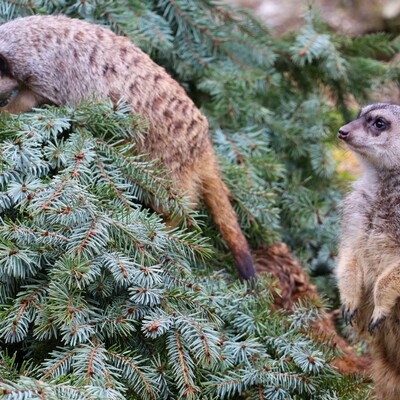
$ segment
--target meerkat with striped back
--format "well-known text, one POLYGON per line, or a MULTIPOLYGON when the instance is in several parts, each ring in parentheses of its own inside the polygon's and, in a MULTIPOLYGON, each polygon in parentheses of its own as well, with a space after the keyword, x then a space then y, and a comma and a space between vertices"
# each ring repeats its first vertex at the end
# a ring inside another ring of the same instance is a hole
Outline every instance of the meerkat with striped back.
POLYGON ((228 190, 220 177, 216 159, 208 134, 208 122, 186 93, 183 88, 126 37, 118 36, 108 29, 83 21, 62 16, 33 16, 13 20, 0 26, 0 97, 7 98, 14 89, 19 92, 2 110, 12 113, 22 113, 46 103, 58 105, 75 105, 84 100, 95 98, 100 99, 110 98, 114 103, 123 100, 129 104, 133 113, 141 115, 148 122, 148 130, 142 143, 138 143, 139 150, 158 160, 170 173, 178 189, 182 191, 194 202, 203 197, 217 226, 233 255, 240 277, 246 279, 253 278, 255 271, 247 242, 240 228, 234 211, 230 203, 228 190))
POLYGON ((345 321, 354 324, 360 334, 369 332, 372 336, 373 369, 372 373, 378 398, 388 400, 400 400, 400 209, 400 105, 378 103, 364 107, 355 120, 339 129, 338 136, 357 157, 363 167, 363 175, 354 185, 353 191, 346 197, 343 210, 338 263, 336 271, 345 321))

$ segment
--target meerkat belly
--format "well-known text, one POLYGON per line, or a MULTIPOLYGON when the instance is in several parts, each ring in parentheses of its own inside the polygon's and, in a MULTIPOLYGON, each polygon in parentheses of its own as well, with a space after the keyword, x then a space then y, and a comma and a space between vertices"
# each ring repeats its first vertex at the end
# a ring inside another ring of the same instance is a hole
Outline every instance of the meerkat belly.
POLYGON ((381 276, 390 269, 400 264, 400 230, 398 236, 394 230, 393 224, 390 229, 385 220, 376 215, 371 215, 368 221, 368 227, 365 225, 364 234, 360 242, 360 245, 356 251, 356 259, 362 270, 363 276, 364 293, 363 306, 359 314, 360 319, 359 324, 362 330, 366 330, 374 308, 374 290, 376 283, 381 276))
POLYGON ((389 233, 376 230, 372 230, 366 233, 366 236, 358 252, 358 258, 364 272, 364 283, 366 288, 373 287, 378 277, 387 270, 397 264, 400 264, 400 248, 397 242, 393 239, 389 233))
POLYGON ((369 227, 365 229, 365 235, 358 252, 358 259, 363 271, 364 279, 364 284, 366 291, 372 291, 375 284, 380 275, 397 264, 400 264, 400 231, 398 235, 386 226, 385 222, 379 218, 373 218, 369 227))

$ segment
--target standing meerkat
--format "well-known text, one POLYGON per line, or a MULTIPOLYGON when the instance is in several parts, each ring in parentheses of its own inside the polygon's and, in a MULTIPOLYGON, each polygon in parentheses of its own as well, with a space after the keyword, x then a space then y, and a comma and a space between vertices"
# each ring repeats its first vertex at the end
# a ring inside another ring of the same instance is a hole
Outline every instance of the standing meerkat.
POLYGON ((142 143, 138 143, 139 150, 158 160, 171 174, 177 188, 185 193, 193 201, 203 198, 216 224, 232 253, 241 278, 248 279, 254 277, 255 271, 247 242, 240 228, 234 211, 229 200, 229 192, 220 177, 216 159, 208 134, 208 122, 179 84, 169 76, 164 69, 156 64, 144 53, 125 37, 118 36, 108 29, 83 21, 62 16, 32 16, 11 21, 0 26, 0 97, 8 97, 13 90, 18 89, 18 94, 2 109, 11 113, 22 113, 46 103, 58 105, 75 104, 94 97, 98 99, 110 98, 114 103, 121 99, 130 105, 133 113, 141 115, 148 123, 148 131, 142 143))
POLYGON ((372 336, 373 369, 372 373, 378 398, 388 400, 400 400, 400 228, 400 106, 396 105, 377 103, 362 108, 357 119, 339 129, 338 137, 355 153, 363 167, 363 175, 354 185, 354 189, 345 200, 342 221, 342 228, 338 263, 336 271, 345 320, 348 324, 354 322, 359 333, 369 331, 372 336))

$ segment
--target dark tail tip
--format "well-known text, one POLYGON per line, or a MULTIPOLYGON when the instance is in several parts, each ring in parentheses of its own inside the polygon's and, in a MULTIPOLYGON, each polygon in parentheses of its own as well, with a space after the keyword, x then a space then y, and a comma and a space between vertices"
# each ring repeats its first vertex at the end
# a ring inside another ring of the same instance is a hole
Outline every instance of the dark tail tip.
POLYGON ((249 252, 242 252, 239 254, 235 254, 234 257, 236 267, 240 276, 241 281, 242 280, 249 280, 253 278, 255 276, 256 272, 252 258, 249 252))

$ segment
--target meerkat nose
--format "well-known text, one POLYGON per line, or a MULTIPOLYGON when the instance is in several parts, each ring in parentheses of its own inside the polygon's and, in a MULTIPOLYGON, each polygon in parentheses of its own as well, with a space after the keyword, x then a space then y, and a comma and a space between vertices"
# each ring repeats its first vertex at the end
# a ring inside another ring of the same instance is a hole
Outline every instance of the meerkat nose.
POLYGON ((337 136, 339 139, 346 140, 350 132, 348 131, 346 131, 342 129, 340 129, 337 136))

